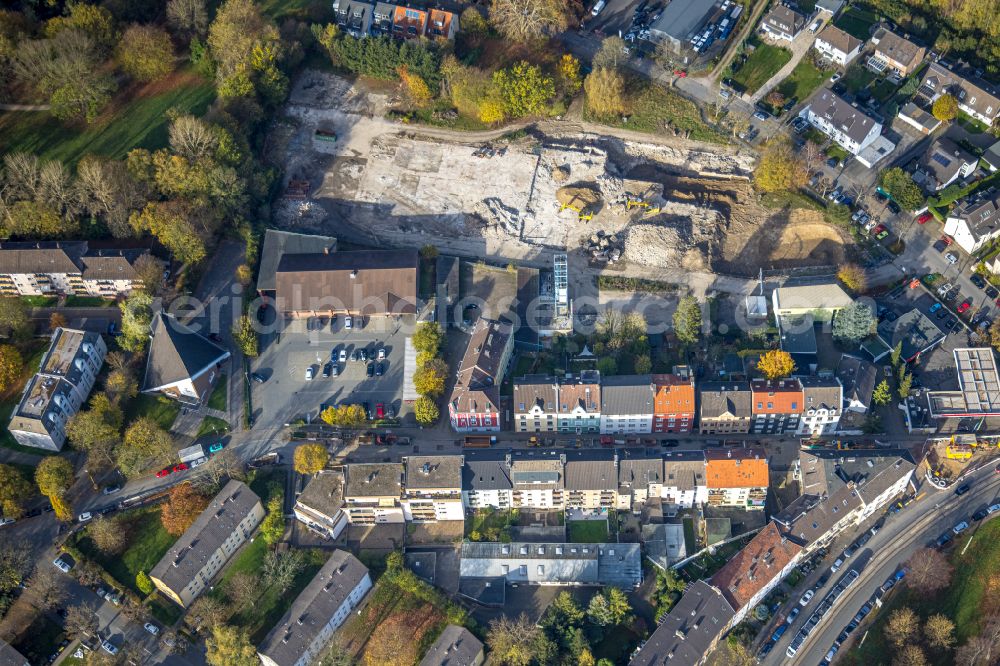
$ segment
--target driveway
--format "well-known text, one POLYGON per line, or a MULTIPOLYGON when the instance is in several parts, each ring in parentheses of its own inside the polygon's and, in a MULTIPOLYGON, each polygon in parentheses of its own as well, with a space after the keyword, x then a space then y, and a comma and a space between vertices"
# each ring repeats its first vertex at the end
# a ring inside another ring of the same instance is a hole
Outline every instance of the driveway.
POLYGON ((763 98, 791 73, 811 47, 819 30, 814 32, 808 29, 803 29, 792 41, 791 45, 780 44, 791 50, 792 56, 791 60, 757 90, 749 99, 751 106, 763 98))

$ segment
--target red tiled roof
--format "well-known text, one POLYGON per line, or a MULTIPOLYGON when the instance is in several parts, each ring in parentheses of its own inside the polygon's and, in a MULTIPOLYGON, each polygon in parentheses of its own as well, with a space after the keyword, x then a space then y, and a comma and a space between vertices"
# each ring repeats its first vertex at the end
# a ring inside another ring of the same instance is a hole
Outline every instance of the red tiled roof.
POLYGON ((801 550, 801 546, 782 536, 774 522, 769 522, 749 543, 712 577, 711 582, 720 589, 723 595, 734 609, 738 609, 750 602, 754 595, 767 586, 795 557, 801 550))
POLYGON ((653 375, 654 391, 654 415, 662 414, 695 413, 695 391, 693 382, 672 374, 653 375))
POLYGON ((786 414, 801 413, 803 409, 804 397, 801 385, 797 379, 766 380, 762 379, 756 379, 751 381, 752 401, 752 414, 786 414))

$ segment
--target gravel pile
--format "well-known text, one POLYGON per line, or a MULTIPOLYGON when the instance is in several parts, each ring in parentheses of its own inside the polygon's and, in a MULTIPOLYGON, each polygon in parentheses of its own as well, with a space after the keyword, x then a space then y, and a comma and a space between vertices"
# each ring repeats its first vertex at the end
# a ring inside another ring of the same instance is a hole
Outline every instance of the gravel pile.
POLYGON ((474 206, 473 213, 480 218, 487 227, 498 227, 507 233, 517 236, 520 232, 521 226, 520 214, 518 210, 504 205, 498 198, 490 197, 479 202, 474 206))

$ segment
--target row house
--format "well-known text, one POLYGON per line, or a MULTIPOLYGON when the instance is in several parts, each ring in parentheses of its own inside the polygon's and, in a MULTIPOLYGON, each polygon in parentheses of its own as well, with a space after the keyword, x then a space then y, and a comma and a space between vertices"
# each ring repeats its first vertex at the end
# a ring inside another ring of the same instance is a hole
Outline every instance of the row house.
POLYGON ((513 348, 513 330, 511 324, 505 321, 496 321, 480 318, 474 326, 469 343, 458 371, 455 385, 448 401, 449 415, 452 427, 458 432, 495 432, 500 430, 499 389, 510 361, 513 348))
POLYGON ((831 23, 824 28, 817 36, 813 46, 822 57, 842 67, 847 67, 860 53, 864 42, 835 26, 831 23))
POLYGON ((992 84, 970 73, 959 74, 944 67, 939 63, 933 61, 927 68, 920 86, 919 92, 931 102, 944 94, 951 94, 958 101, 958 109, 991 127, 1000 114, 1000 91, 992 84))
POLYGON ((336 0, 333 4, 336 25, 355 38, 361 38, 367 36, 390 36, 400 39, 414 39, 424 37, 431 39, 454 39, 459 27, 459 14, 442 9, 427 9, 382 2, 364 2, 356 0, 336 0))
POLYGON ((824 89, 798 114, 854 156, 858 156, 880 137, 883 125, 860 109, 852 105, 829 89, 824 89))
POLYGON ((623 449, 620 453, 618 464, 618 509, 638 512, 648 499, 658 499, 662 496, 664 475, 664 460, 659 451, 642 449, 623 449))
POLYGON ((764 509, 769 481, 769 470, 764 447, 726 447, 724 448, 708 448, 704 450, 706 484, 709 504, 713 506, 728 506, 752 509, 764 509))
POLYGON ((513 387, 514 427, 515 432, 556 432, 558 420, 558 386, 552 377, 540 375, 522 377, 516 380, 513 387))
POLYGON ((437 455, 435 456, 407 456, 403 458, 404 474, 401 502, 404 519, 408 522, 431 523, 448 520, 464 520, 464 512, 462 497, 462 481, 464 458, 460 455, 437 455))
POLYGON ((695 390, 694 379, 686 367, 677 367, 674 374, 652 375, 654 395, 652 433, 690 433, 694 427, 695 415, 695 390))
POLYGON ((596 371, 586 371, 578 375, 558 379, 548 376, 538 375, 526 376, 515 380, 513 392, 514 431, 522 432, 598 433, 601 428, 601 398, 602 392, 600 374, 596 371))
POLYGON ((608 450, 567 450, 564 455, 565 491, 565 507, 589 510, 612 510, 618 506, 618 490, 619 484, 618 461, 614 451, 608 450))
POLYGON ((701 434, 741 434, 750 432, 752 395, 748 385, 744 383, 728 382, 705 382, 700 385, 699 425, 701 434))
POLYGON ((601 390, 600 432, 604 434, 652 433, 654 392, 651 375, 629 375, 602 378, 601 390))
POLYGON ((703 451, 670 451, 663 454, 663 479, 660 496, 663 502, 677 508, 690 508, 709 502, 709 493, 706 478, 706 459, 703 451))
POLYGON ((513 483, 511 479, 508 455, 505 451, 482 450, 465 456, 462 475, 462 488, 461 493, 463 505, 469 510, 484 509, 510 509, 513 504, 513 483))
POLYGON ((802 387, 803 403, 803 410, 800 416, 796 434, 818 436, 831 434, 838 429, 844 402, 842 385, 836 377, 800 377, 799 382, 802 387))
POLYGON ((359 463, 347 465, 345 469, 344 510, 351 524, 371 525, 386 523, 402 523, 405 519, 401 503, 402 491, 403 465, 397 463, 359 463))
POLYGON ((0 242, 0 296, 63 295, 91 296, 112 299, 125 295, 141 285, 135 266, 140 257, 150 254, 144 249, 91 249, 87 241, 59 241, 37 242, 0 242))
POLYGON ((558 383, 558 404, 557 417, 558 431, 562 433, 596 433, 601 431, 601 411, 602 389, 600 373, 596 371, 585 371, 578 376, 568 377, 558 383))
POLYGON ((510 477, 513 488, 511 508, 561 509, 565 506, 564 499, 564 461, 559 451, 551 450, 512 451, 509 463, 510 477))
POLYGON ((751 432, 758 434, 771 434, 792 433, 798 430, 800 415, 803 410, 804 401, 802 385, 797 378, 775 380, 755 379, 750 382, 751 395, 751 407, 753 416, 751 432))

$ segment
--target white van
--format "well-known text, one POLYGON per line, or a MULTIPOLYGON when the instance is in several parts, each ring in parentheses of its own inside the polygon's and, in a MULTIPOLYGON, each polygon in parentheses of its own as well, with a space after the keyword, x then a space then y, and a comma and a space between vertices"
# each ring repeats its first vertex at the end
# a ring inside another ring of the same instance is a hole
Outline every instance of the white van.
POLYGON ((597 17, 606 5, 606 0, 599 0, 593 8, 591 13, 593 17, 597 17))
POLYGON ((821 19, 817 19, 811 26, 809 30, 810 30, 811 33, 815 33, 821 25, 822 21, 821 19))

